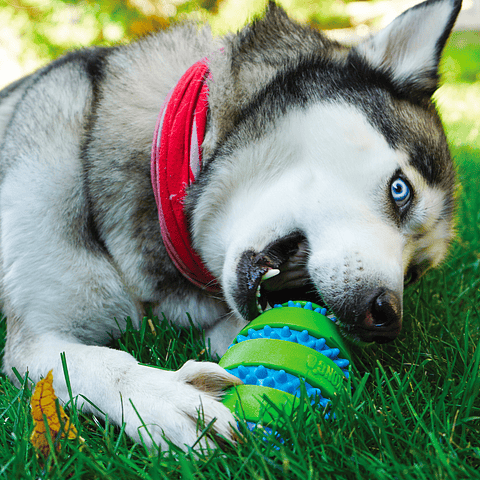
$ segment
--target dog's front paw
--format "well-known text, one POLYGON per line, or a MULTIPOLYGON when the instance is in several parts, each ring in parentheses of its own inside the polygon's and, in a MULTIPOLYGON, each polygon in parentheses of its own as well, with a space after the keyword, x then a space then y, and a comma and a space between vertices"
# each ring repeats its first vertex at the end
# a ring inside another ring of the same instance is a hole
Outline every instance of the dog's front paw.
POLYGON ((228 387, 242 383, 239 379, 230 374, 216 363, 188 361, 182 368, 175 372, 161 370, 150 367, 138 365, 133 377, 128 382, 128 388, 123 394, 123 411, 127 434, 137 441, 142 441, 150 447, 155 443, 163 448, 167 447, 167 440, 182 448, 196 444, 206 446, 209 440, 206 434, 197 442, 199 435, 204 427, 214 421, 209 434, 215 433, 233 441, 233 427, 236 423, 229 409, 221 403, 224 390, 228 387), (135 391, 131 388, 135 386, 135 391))

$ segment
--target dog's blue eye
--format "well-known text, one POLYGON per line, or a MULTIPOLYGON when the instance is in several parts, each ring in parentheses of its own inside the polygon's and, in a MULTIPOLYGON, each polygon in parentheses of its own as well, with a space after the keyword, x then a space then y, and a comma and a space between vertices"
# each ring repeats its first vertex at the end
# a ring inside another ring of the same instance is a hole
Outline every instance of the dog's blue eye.
POLYGON ((391 193, 393 198, 397 205, 397 206, 401 207, 405 205, 410 199, 411 195, 411 190, 408 184, 401 178, 396 178, 398 179, 394 180, 391 186, 391 193))

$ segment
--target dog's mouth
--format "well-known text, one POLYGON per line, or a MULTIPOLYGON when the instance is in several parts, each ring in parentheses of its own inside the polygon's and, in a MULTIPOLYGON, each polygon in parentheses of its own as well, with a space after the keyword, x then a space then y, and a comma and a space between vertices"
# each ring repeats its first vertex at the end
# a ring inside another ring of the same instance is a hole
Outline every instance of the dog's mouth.
POLYGON ((305 236, 300 232, 294 232, 268 245, 262 252, 258 253, 251 250, 244 252, 238 264, 237 270, 238 286, 235 295, 236 302, 243 317, 250 321, 276 304, 283 303, 293 299, 308 300, 321 305, 322 301, 307 271, 308 246, 305 236))
POLYGON ((339 319, 337 323, 342 333, 353 341, 364 343, 383 343, 392 341, 398 336, 402 325, 402 305, 401 296, 385 287, 376 285, 366 286, 354 295, 350 295, 351 299, 347 303, 343 297, 329 299, 333 303, 327 306, 311 278, 307 268, 309 249, 306 237, 300 232, 295 232, 273 242, 260 252, 248 250, 243 253, 237 267, 237 282, 234 297, 239 312, 249 322, 275 305, 284 303, 290 300, 307 300, 326 308, 333 307, 333 312, 339 319))

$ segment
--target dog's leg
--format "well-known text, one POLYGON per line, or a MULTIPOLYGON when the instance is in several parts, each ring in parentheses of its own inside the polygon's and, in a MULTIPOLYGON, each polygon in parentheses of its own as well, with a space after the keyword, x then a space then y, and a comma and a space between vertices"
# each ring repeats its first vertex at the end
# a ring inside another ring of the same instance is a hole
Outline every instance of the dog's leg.
POLYGON ((13 379, 13 367, 36 382, 53 368, 55 390, 59 398, 64 402, 69 400, 60 354, 65 351, 73 397, 78 397, 79 405, 119 425, 126 421, 126 432, 137 441, 141 436, 147 445, 155 443, 166 446, 163 436, 179 446, 193 445, 197 438, 196 422, 199 410, 207 423, 215 418, 214 431, 231 438, 230 422, 234 426, 234 420, 229 410, 218 401, 224 388, 239 381, 216 364, 190 362, 178 371, 174 372, 139 365, 130 354, 105 347, 111 336, 118 336, 127 315, 138 327, 140 314, 135 299, 124 284, 109 255, 65 241, 65 226, 53 208, 40 211, 43 203, 30 201, 27 188, 14 183, 13 178, 3 190, 2 245, 7 322, 7 340, 4 359, 4 371, 13 379))
MULTIPOLYGON (((65 352, 72 391, 80 408, 102 417, 108 416, 110 421, 119 425, 124 421, 126 425, 126 433, 138 442, 142 439, 149 447, 154 442, 166 448, 164 437, 179 446, 193 445, 199 435, 196 425, 198 413, 204 416, 205 425, 216 418, 213 430, 227 438, 231 438, 234 421, 228 409, 218 402, 223 389, 237 380, 216 364, 189 361, 179 370, 175 372, 139 365, 133 357, 127 353, 98 346, 89 346, 62 339, 60 335, 48 334, 32 339, 25 344, 12 334, 17 327, 13 324, 6 351, 5 368, 10 375, 13 366, 23 373, 27 371, 32 380, 37 381, 53 367, 54 387, 57 395, 62 402, 68 401, 69 397, 59 352, 65 352)), ((203 439, 200 444, 205 445, 207 440, 203 439)))
MULTIPOLYGON (((196 422, 199 410, 207 423, 216 418, 213 430, 228 438, 232 438, 230 424, 234 425, 234 420, 229 410, 218 401, 224 388, 239 381, 216 364, 188 362, 180 371, 173 372, 139 365, 131 355, 104 347, 111 335, 117 336, 124 324, 124 319, 128 314, 138 327, 139 315, 136 304, 107 256, 81 248, 74 248, 57 235, 57 229, 46 228, 49 215, 45 212, 37 229, 34 222, 29 222, 30 232, 22 232, 22 223, 16 220, 20 217, 4 204, 2 220, 5 230, 3 246, 5 274, 4 281, 7 321, 7 340, 4 359, 4 371, 13 379, 13 367, 36 382, 53 368, 55 390, 59 398, 64 402, 69 400, 60 354, 65 352, 73 395, 86 410, 108 418, 113 423, 120 425, 125 421, 127 434, 136 440, 143 439, 148 446, 154 443, 166 446, 163 436, 179 446, 193 445, 197 438, 196 422), (34 239, 38 249, 26 248, 25 242, 30 243, 34 239)), ((34 207, 22 203, 23 217, 34 207)))

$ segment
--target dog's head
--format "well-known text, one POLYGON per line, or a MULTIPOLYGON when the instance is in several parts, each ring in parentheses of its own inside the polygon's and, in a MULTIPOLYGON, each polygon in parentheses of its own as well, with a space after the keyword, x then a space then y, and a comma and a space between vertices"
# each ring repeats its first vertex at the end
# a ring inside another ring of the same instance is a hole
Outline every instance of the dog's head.
POLYGON ((212 60, 209 130, 204 144, 206 165, 187 198, 194 244, 213 273, 220 279, 228 303, 237 314, 251 320, 270 304, 293 299, 310 299, 332 308, 346 334, 356 340, 384 342, 394 339, 401 329, 403 284, 414 281, 444 258, 453 234, 454 171, 443 129, 430 97, 437 88, 439 57, 461 6, 458 0, 432 0, 408 10, 384 30, 351 50, 289 20, 283 11, 272 4, 264 17, 227 41, 224 52, 212 60))

